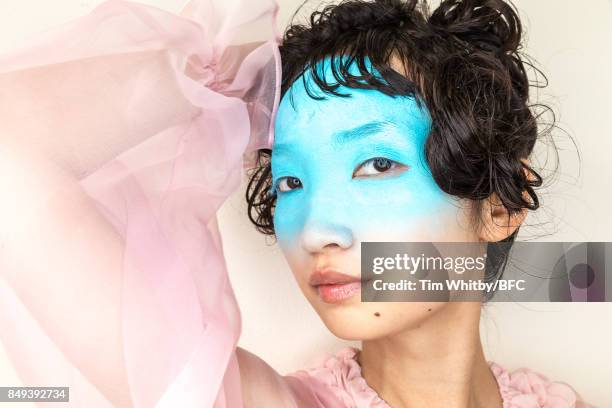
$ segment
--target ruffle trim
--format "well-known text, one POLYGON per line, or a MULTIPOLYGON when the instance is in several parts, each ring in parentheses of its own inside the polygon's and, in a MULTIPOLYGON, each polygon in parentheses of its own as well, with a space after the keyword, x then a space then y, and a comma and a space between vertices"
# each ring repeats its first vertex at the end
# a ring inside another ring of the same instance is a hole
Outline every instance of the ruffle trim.
MULTIPOLYGON (((503 401, 503 408, 575 408, 578 400, 578 396, 572 387, 564 383, 551 381, 547 377, 526 368, 521 368, 511 372, 494 362, 488 362, 492 372, 496 378, 503 401)), ((359 349, 352 347, 346 347, 329 356, 319 366, 299 371, 301 375, 307 375, 322 383, 335 394, 344 401, 347 407, 356 407, 391 408, 367 383, 361 374, 361 368, 356 359, 359 349)))
POLYGON ((342 400, 344 406, 348 408, 360 408, 364 407, 381 408, 390 408, 388 404, 367 384, 361 373, 361 368, 356 360, 356 356, 359 350, 352 347, 346 347, 336 352, 335 355, 327 356, 320 365, 313 368, 302 369, 292 375, 299 377, 308 377, 314 379, 320 384, 324 385, 326 389, 342 400))
POLYGON ((564 383, 552 381, 543 375, 526 368, 520 368, 511 372, 494 362, 488 362, 491 370, 496 378, 504 404, 503 408, 573 408, 577 406, 578 396, 572 387, 564 383))

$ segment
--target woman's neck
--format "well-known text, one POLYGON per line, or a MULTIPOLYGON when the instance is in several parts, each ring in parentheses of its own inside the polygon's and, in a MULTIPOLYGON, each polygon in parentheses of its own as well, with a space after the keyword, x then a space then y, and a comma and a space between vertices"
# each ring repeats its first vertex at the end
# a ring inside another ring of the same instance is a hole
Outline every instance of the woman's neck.
POLYGON ((358 356, 364 378, 370 387, 393 408, 418 408, 422 407, 433 408, 502 408, 502 402, 496 380, 486 361, 480 340, 479 327, 481 304, 476 302, 451 302, 417 326, 380 339, 362 341, 362 350, 358 356))

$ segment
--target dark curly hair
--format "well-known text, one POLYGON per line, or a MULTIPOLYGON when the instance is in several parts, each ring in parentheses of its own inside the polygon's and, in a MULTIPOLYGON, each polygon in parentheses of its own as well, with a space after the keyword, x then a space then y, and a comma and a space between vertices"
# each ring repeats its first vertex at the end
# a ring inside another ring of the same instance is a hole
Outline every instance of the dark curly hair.
MULTIPOLYGON (((315 84, 325 93, 346 97, 351 96, 337 92, 339 86, 362 89, 374 89, 389 95, 411 96, 428 107, 432 120, 432 128, 425 145, 425 156, 432 175, 438 186, 447 194, 474 201, 473 222, 479 223, 483 200, 495 193, 510 217, 524 209, 536 210, 540 205, 534 188, 542 186, 542 177, 526 162, 538 137, 538 105, 529 105, 529 87, 542 85, 530 83, 526 68, 531 67, 542 77, 546 78, 522 51, 522 25, 515 7, 505 0, 445 0, 431 13, 425 0, 345 0, 312 13, 307 24, 291 24, 285 31, 280 49, 282 68, 281 97, 308 70, 312 71, 315 84), (335 83, 328 83, 315 68, 316 64, 329 56, 335 83), (359 76, 349 73, 348 67, 355 62, 359 69, 359 76), (365 59, 369 59, 377 74, 368 71, 365 59), (403 69, 401 74, 392 68, 393 63, 400 63, 403 69)), ((271 150, 259 150, 257 167, 251 171, 246 196, 249 217, 259 231, 274 236, 273 214, 276 197, 269 193, 271 185, 271 150)), ((490 281, 500 277, 507 258, 509 244, 497 249, 491 247, 486 279, 490 281)), ((502 242, 512 244, 519 229, 502 242)), ((313 94, 306 88, 310 96, 316 99, 321 97, 313 94)))

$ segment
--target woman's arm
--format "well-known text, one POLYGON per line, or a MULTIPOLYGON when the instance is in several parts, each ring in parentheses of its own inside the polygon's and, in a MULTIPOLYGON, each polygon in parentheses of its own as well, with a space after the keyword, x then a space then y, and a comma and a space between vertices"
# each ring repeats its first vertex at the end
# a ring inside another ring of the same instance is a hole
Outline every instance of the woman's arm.
MULTIPOLYGON (((67 24, 24 50, 0 58, 0 246, 0 279, 5 279, 21 302, 3 302, 2 315, 12 317, 10 306, 23 306, 32 319, 28 326, 37 335, 20 345, 22 331, 1 334, 15 347, 10 352, 22 378, 51 383, 57 376, 54 364, 37 368, 30 360, 38 342, 61 352, 51 361, 64 368, 67 381, 82 375, 115 406, 175 406, 188 397, 200 406, 211 406, 221 391, 236 393, 238 373, 226 371, 227 359, 233 359, 240 318, 227 278, 222 252, 214 246, 216 235, 207 229, 218 207, 238 183, 242 155, 250 136, 249 106, 259 113, 253 101, 261 101, 263 113, 271 111, 271 99, 260 97, 274 91, 274 78, 265 75, 274 59, 271 27, 275 27, 275 3, 266 1, 253 7, 218 8, 220 1, 192 0, 178 16, 153 7, 127 2, 104 2, 90 14, 67 24), (251 53, 253 46, 223 59, 230 47, 226 21, 239 34, 242 23, 269 45, 251 53)), ((86 384, 73 394, 99 396, 86 384)), ((258 131, 268 129, 260 112, 258 131)))
MULTIPOLYGON (((88 195, 84 193, 74 176, 40 152, 25 151, 17 146, 4 144, 0 150, 0 190, 10 192, 0 203, 0 275, 6 279, 48 334, 59 345, 70 360, 104 395, 115 407, 132 407, 123 356, 121 329, 122 241, 114 229, 101 215, 88 195)), ((260 406, 263 400, 270 407, 306 407, 296 397, 283 377, 259 357, 239 347, 236 353, 239 363, 243 400, 246 408, 260 406)))
POLYGON ((123 356, 120 313, 123 261, 123 242, 79 184, 79 179, 95 171, 98 167, 149 137, 154 129, 163 129, 194 116, 198 110, 186 101, 167 78, 172 76, 166 57, 159 51, 83 60, 0 74, 0 191, 4 192, 0 205, 0 273, 10 284, 35 318, 73 364, 116 406, 130 406, 130 395, 123 356), (138 84, 149 84, 153 82, 160 86, 140 89, 138 84), (131 111, 137 112, 141 119, 126 114, 131 111))
POLYGON ((185 121, 199 114, 200 110, 187 101, 174 81, 168 81, 174 75, 166 53, 158 51, 144 52, 97 57, 0 74, 0 143, 12 145, 23 150, 40 150, 40 156, 27 160, 51 161, 66 171, 66 175, 78 179, 90 174, 103 164, 149 137, 155 130, 167 128, 185 121))
POLYGON ((0 149, 0 190, 4 192, 0 206, 0 277, 6 279, 33 316, 71 362, 117 407, 131 407, 129 389, 122 356, 120 306, 122 247, 116 232, 94 207, 90 199, 81 189, 72 175, 44 156, 21 150, 16 146, 3 144, 0 149))

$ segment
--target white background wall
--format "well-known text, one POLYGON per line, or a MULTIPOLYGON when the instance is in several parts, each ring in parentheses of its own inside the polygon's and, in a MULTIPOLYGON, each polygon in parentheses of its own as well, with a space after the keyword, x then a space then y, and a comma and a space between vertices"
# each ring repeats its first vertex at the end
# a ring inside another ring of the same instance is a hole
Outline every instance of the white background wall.
MULTIPOLYGON (((573 136, 581 153, 581 163, 564 134, 558 131, 555 139, 563 150, 555 184, 548 187, 542 193, 543 208, 526 221, 533 227, 523 229, 522 236, 547 241, 612 241, 612 217, 609 210, 612 199, 612 63, 612 2, 604 0, 575 1, 571 0, 516 0, 528 33, 527 52, 536 59, 550 81, 550 87, 539 92, 538 100, 552 105, 556 109, 561 126, 573 136)), ((232 281, 243 312, 243 333, 240 345, 259 355, 281 372, 288 372, 310 363, 324 351, 333 351, 345 344, 329 333, 301 295, 278 248, 254 231, 246 217, 243 191, 238 191, 221 210, 220 221, 232 281)), ((600 407, 612 407, 612 304, 550 304, 530 303, 514 304, 498 303, 487 306, 482 322, 483 339, 488 357, 510 368, 526 366, 573 385, 587 400, 600 407)), ((0 52, 15 47, 41 30, 89 12, 100 0, 30 0, 10 1, 0 1, 0 52)), ((0 386, 18 385, 19 381, 0 345, 0 386)), ((301 0, 280 0, 281 8, 279 27, 283 28, 301 0)), ((172 11, 179 11, 184 1, 162 0, 141 1, 172 11)), ((14 405, 25 408, 27 404, 14 405)))

